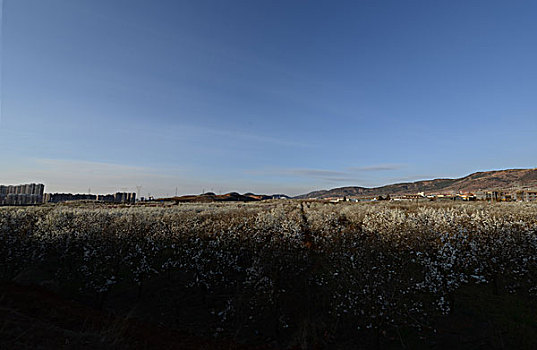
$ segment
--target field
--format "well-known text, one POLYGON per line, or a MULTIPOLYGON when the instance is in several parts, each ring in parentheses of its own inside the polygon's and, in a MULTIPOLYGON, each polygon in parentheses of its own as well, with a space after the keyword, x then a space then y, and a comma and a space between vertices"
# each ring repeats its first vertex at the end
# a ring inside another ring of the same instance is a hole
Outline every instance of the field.
POLYGON ((252 349, 459 348, 537 348, 537 203, 347 203, 335 204, 290 200, 252 203, 180 204, 169 207, 132 207, 114 208, 87 204, 75 206, 62 205, 25 208, 0 208, 0 347, 11 348, 97 348, 191 348, 252 349))

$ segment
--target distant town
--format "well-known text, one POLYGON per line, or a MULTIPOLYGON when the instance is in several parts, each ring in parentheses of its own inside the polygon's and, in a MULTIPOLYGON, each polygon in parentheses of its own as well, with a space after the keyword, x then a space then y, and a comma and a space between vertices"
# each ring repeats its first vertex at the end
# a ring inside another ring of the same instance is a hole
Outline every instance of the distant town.
MULTIPOLYGON (((155 201, 152 197, 147 199, 143 198, 137 199, 135 192, 117 192, 113 194, 45 193, 45 184, 34 184, 8 185, 0 185, 0 206, 23 206, 76 201, 92 201, 104 203, 133 204, 139 201, 155 201)), ((308 199, 334 203, 343 202, 388 201, 474 201, 507 202, 519 201, 528 202, 537 201, 537 189, 515 189, 503 190, 483 190, 472 192, 429 193, 421 192, 415 194, 366 196, 340 196, 320 198, 306 198, 308 199)), ((273 196, 257 196, 252 194, 242 195, 231 193, 235 195, 231 200, 242 201, 273 199, 286 199, 291 198, 283 195, 273 196)), ((200 195, 198 196, 186 196, 188 200, 180 197, 161 199, 161 201, 174 201, 178 202, 185 201, 207 201, 210 195, 200 195)), ((225 197, 230 195, 223 195, 219 197, 225 197)))
POLYGON ((0 185, 0 205, 24 206, 25 205, 36 205, 48 203, 58 203, 72 201, 95 201, 109 203, 123 203, 132 204, 136 202, 136 193, 124 192, 117 192, 114 194, 83 194, 61 193, 44 193, 45 188, 44 184, 33 184, 9 185, 0 185))
POLYGON ((506 202, 521 201, 526 202, 537 201, 537 189, 533 190, 523 189, 525 190, 516 189, 512 190, 493 190, 470 192, 448 193, 426 194, 423 191, 416 194, 375 196, 365 197, 330 197, 323 199, 334 203, 344 201, 358 202, 363 201, 380 201, 384 200, 401 201, 414 201, 418 200, 441 201, 477 201, 506 202))

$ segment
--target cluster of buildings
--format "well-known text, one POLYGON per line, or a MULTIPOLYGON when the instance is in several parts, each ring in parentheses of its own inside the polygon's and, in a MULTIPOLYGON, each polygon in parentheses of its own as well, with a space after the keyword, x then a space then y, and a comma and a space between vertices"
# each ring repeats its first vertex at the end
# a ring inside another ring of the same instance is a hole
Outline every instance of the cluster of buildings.
POLYGON ((7 185, 9 186, 0 185, 0 205, 32 205, 39 204, 43 203, 44 193, 44 185, 32 183, 33 184, 15 185, 7 185))
POLYGON ((416 195, 396 196, 392 198, 397 200, 426 198, 430 200, 478 201, 500 202, 521 201, 537 201, 537 189, 515 189, 513 190, 482 190, 474 192, 446 193, 448 194, 432 194, 426 195, 422 192, 416 195))
POLYGON ((497 201, 537 201, 537 189, 529 190, 530 189, 523 190, 517 189, 515 190, 504 190, 484 191, 480 191, 476 192, 476 197, 478 200, 497 201))
POLYGON ((96 201, 110 203, 121 203, 134 204, 136 200, 136 193, 120 192, 113 194, 100 195, 86 194, 58 193, 44 193, 44 184, 33 184, 13 185, 0 185, 0 205, 37 205, 45 203, 58 203, 62 202, 83 200, 88 201, 96 201))
POLYGON ((359 202, 364 201, 380 201, 384 200, 399 201, 420 201, 424 200, 435 201, 479 201, 500 202, 523 201, 528 202, 537 201, 537 189, 514 189, 512 190, 493 190, 470 192, 431 194, 426 195, 423 191, 417 194, 397 195, 391 195, 372 197, 349 198, 347 197, 337 197, 325 198, 330 202, 335 203, 343 201, 359 202))
POLYGON ((134 204, 136 200, 136 193, 118 192, 114 194, 99 195, 87 194, 58 193, 46 193, 44 197, 45 199, 45 203, 57 203, 71 201, 78 201, 82 200, 87 201, 95 201, 111 203, 127 203, 134 204))
POLYGON ((44 197, 44 202, 47 203, 59 203, 69 201, 93 200, 96 200, 96 195, 86 194, 59 193, 46 193, 44 197))

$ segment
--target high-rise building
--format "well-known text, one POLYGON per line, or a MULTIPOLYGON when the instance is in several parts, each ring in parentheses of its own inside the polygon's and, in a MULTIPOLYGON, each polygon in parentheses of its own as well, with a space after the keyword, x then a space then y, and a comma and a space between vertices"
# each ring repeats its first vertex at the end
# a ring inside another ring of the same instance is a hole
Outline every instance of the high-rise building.
POLYGON ((34 184, 12 185, 0 185, 0 205, 34 205, 43 203, 44 185, 42 184, 34 184))

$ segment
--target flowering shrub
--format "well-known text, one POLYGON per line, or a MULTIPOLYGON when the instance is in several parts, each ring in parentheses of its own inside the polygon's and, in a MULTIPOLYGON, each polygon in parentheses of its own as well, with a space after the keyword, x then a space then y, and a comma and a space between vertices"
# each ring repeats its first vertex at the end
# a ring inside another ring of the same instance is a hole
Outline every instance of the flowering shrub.
POLYGON ((198 296, 208 319, 206 332, 217 335, 221 333, 237 337, 253 335, 307 348, 316 343, 326 342, 343 327, 357 331, 370 329, 380 331, 393 327, 427 327, 432 316, 450 313, 454 309, 453 294, 462 286, 470 284, 490 285, 496 291, 533 296, 537 295, 537 205, 528 203, 431 204, 426 206, 387 203, 334 205, 316 202, 277 201, 262 203, 236 204, 182 204, 172 208, 73 208, 60 206, 22 209, 4 208, 0 209, 0 280, 10 280, 27 270, 38 267, 45 270, 65 293, 92 300, 102 307, 115 307, 107 303, 108 296, 135 288, 139 300, 153 284, 165 282, 172 292, 158 294, 167 301, 161 312, 171 323, 181 321, 174 314, 185 308, 187 301, 180 300, 179 291, 198 296))

